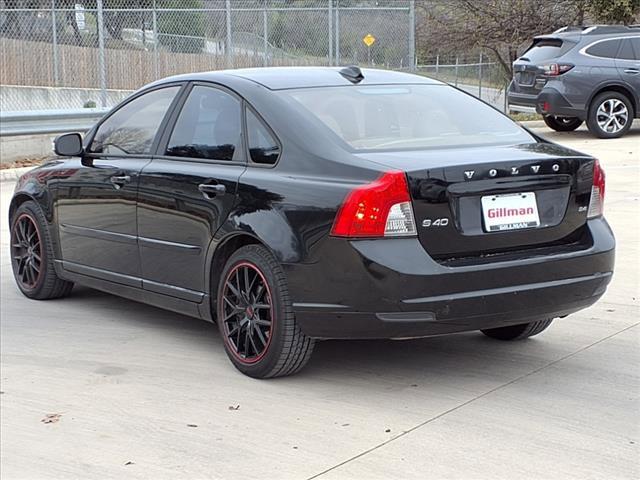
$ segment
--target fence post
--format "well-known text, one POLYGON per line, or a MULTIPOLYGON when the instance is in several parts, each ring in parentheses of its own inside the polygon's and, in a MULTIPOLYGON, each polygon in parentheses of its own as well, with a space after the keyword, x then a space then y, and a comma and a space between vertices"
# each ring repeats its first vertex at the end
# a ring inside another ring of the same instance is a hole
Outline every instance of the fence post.
POLYGON ((335 36, 336 42, 335 58, 335 62, 336 66, 340 66, 340 31, 339 8, 339 4, 340 0, 336 0, 335 14, 336 22, 335 36))
POLYGON ((153 0, 152 20, 153 36, 154 41, 153 54, 153 69, 154 79, 158 79, 159 75, 158 54, 158 47, 159 39, 157 25, 157 21, 156 0, 153 0))
POLYGON ((105 52, 104 47, 104 30, 103 7, 103 0, 97 0, 97 22, 98 44, 99 81, 100 89, 101 107, 106 108, 107 106, 106 77, 105 52))
POLYGON ((458 84, 459 64, 459 59, 458 55, 456 55, 455 66, 455 85, 457 88, 458 84))
POLYGON ((505 85, 503 89, 503 113, 508 114, 509 114, 507 98, 508 92, 508 85, 505 85))
POLYGON ((225 4, 226 22, 226 48, 227 68, 233 67, 232 39, 231 30, 231 5, 230 0, 226 0, 225 4))
POLYGON ((410 71, 414 71, 416 64, 415 41, 415 0, 411 0, 409 8, 409 53, 410 71))
POLYGON ((51 0, 51 8, 52 30, 52 37, 53 59, 53 66, 54 86, 59 86, 59 74, 58 55, 56 19, 55 0, 51 0))
POLYGON ((330 67, 334 64, 333 59, 333 44, 334 40, 333 35, 333 9, 332 5, 334 0, 328 0, 328 17, 329 39, 328 51, 329 63, 328 61, 330 67))
POLYGON ((483 53, 481 49, 479 56, 479 64, 478 73, 479 71, 478 80, 479 78, 478 87, 479 94, 478 96, 481 100, 482 98, 482 71, 483 53))
POLYGON ((267 67, 269 63, 268 58, 268 14, 267 12, 268 0, 264 0, 263 15, 263 49, 264 53, 263 66, 267 67))
POLYGON ((435 74, 436 78, 438 78, 439 72, 439 54, 437 54, 436 57, 435 74))

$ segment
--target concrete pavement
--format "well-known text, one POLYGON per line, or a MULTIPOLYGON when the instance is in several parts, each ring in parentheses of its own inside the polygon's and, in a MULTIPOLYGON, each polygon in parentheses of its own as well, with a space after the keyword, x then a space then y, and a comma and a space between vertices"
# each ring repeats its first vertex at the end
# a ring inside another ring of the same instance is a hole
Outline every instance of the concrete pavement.
POLYGON ((2 182, 0 314, 1 380, 0 408, 1 472, 4 479, 81 478, 313 478, 332 479, 395 478, 528 479, 532 478, 627 479, 640 478, 640 294, 639 290, 640 244, 640 129, 636 126, 626 138, 608 141, 596 140, 584 131, 562 134, 538 130, 555 141, 599 157, 607 174, 606 214, 618 239, 617 270, 606 296, 592 308, 558 321, 539 337, 520 343, 501 343, 474 333, 407 341, 320 342, 308 367, 295 377, 260 382, 240 375, 228 362, 215 326, 78 286, 69 299, 46 302, 29 301, 20 295, 11 279, 6 218, 12 183, 2 182), (56 422, 42 423, 48 414, 61 414, 56 422))

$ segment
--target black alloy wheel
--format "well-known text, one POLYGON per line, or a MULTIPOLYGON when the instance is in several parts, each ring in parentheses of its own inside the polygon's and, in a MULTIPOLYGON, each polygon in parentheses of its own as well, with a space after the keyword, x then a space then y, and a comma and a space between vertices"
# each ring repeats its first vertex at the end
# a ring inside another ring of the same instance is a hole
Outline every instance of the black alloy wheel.
POLYGON ((563 132, 567 132, 576 130, 581 124, 582 126, 583 121, 576 117, 560 117, 549 115, 545 115, 543 119, 546 125, 550 128, 556 131, 563 132))
POLYGON ((40 231, 35 220, 27 213, 22 213, 13 224, 11 235, 11 249, 12 261, 15 277, 22 290, 27 291, 31 291, 37 288, 41 282, 43 266, 42 257, 42 243, 40 231))
POLYGON ((12 268, 17 285, 22 293, 29 298, 43 300, 63 297, 69 294, 73 287, 73 283, 60 278, 55 271, 53 245, 45 216, 38 204, 32 201, 25 201, 11 214, 10 241, 10 249, 12 268))
POLYGON ((286 278, 281 266, 272 253, 263 246, 253 244, 241 247, 228 259, 220 277, 217 293, 217 304, 216 315, 218 327, 223 340, 227 355, 236 368, 246 375, 256 378, 269 378, 290 375, 299 371, 309 361, 314 345, 314 340, 304 334, 297 324, 289 294, 286 278))
POLYGON ((270 289, 264 276, 257 266, 249 262, 241 262, 234 266, 226 277, 222 297, 223 302, 221 319, 224 328, 225 340, 238 361, 242 363, 252 364, 263 358, 271 342, 274 315, 270 289))

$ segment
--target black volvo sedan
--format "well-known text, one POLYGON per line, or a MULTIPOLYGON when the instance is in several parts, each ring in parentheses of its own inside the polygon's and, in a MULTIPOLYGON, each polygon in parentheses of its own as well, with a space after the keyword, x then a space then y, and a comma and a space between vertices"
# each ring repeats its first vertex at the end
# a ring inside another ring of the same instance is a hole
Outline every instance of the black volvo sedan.
POLYGON ((316 339, 409 338, 476 330, 499 340, 521 339, 540 333, 555 319, 592 305, 604 292, 613 272, 615 239, 602 214, 606 180, 598 160, 541 139, 486 104, 446 84, 408 73, 350 68, 270 68, 201 73, 173 77, 147 85, 116 107, 83 137, 71 133, 55 139, 56 158, 21 176, 10 205, 11 255, 16 284, 27 297, 41 300, 67 296, 77 283, 217 323, 229 358, 241 372, 260 379, 297 373, 310 358, 316 339))

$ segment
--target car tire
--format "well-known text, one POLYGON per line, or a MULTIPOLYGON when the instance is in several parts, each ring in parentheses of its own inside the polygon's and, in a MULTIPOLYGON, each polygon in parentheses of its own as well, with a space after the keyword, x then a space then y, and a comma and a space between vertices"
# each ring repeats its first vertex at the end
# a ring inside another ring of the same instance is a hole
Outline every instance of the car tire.
POLYGON ((222 337, 227 355, 236 368, 246 375, 256 378, 269 378, 290 375, 296 373, 308 362, 314 347, 314 340, 303 333, 297 324, 291 302, 284 272, 274 257, 265 247, 258 245, 247 245, 239 249, 228 259, 221 275, 217 295, 217 324, 222 337))
POLYGON ((54 262, 53 246, 47 222, 39 205, 33 201, 26 201, 18 207, 11 219, 10 241, 11 261, 14 278, 19 288, 24 295, 31 299, 44 300, 59 298, 69 295, 73 287, 73 283, 60 278, 55 271, 54 262))
POLYGON ((543 117, 543 119, 546 125, 553 130, 560 132, 567 132, 576 130, 581 124, 582 126, 583 121, 576 117, 558 117, 551 115, 547 115, 543 117))
POLYGON ((487 336, 496 339, 505 341, 518 340, 522 340, 538 334, 545 330, 551 324, 553 319, 546 319, 533 322, 509 326, 480 330, 487 336))
POLYGON ((634 117, 633 107, 627 96, 615 91, 608 91, 600 94, 595 97, 590 104, 587 121, 587 125, 590 132, 598 138, 618 138, 626 134, 631 127, 634 117), (610 132, 606 124, 612 116, 616 118, 618 123, 614 123, 610 132), (624 125, 620 129, 616 127, 622 118, 626 118, 624 125), (613 114, 608 110, 613 109, 613 114))

